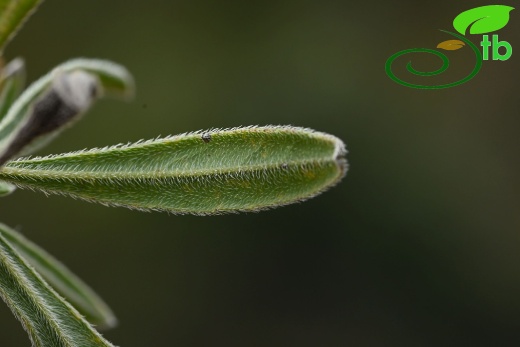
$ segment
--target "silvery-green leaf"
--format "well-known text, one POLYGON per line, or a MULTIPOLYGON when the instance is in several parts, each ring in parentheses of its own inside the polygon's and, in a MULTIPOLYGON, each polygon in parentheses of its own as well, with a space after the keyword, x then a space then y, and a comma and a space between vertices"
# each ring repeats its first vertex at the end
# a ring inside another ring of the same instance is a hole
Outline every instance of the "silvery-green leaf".
POLYGON ((16 33, 25 21, 35 10, 42 0, 0 0, 0 53, 7 43, 16 33))
POLYGON ((8 110, 19 95, 24 87, 25 79, 25 65, 23 59, 17 58, 7 64, 2 70, 0 78, 0 121, 6 114, 8 110))
POLYGON ((18 232, 0 223, 0 233, 35 269, 52 287, 62 295, 82 314, 86 317, 89 322, 95 325, 99 328, 110 328, 116 325, 117 321, 113 313, 108 306, 91 288, 75 275, 64 265, 43 249, 26 238, 18 232))
POLYGON ((27 188, 51 194, 61 194, 111 206, 121 206, 144 210, 163 210, 175 213, 212 214, 241 211, 254 211, 301 201, 313 197, 339 181, 346 172, 345 152, 343 142, 334 136, 306 129, 286 126, 251 127, 191 133, 132 144, 91 150, 46 157, 12 161, 0 170, 0 179, 14 184, 21 188, 27 188))
POLYGON ((0 123, 0 166, 15 156, 29 153, 37 149, 55 137, 58 133, 78 119, 91 105, 95 98, 105 93, 127 97, 131 96, 133 92, 133 81, 131 75, 121 66, 111 62, 100 60, 76 59, 60 65, 48 74, 32 84, 12 105, 7 114, 0 123))
POLYGON ((12 193, 16 188, 14 185, 6 182, 0 181, 0 197, 6 196, 12 193))
POLYGON ((500 5, 488 5, 471 9, 461 13, 453 20, 453 25, 456 30, 463 35, 465 35, 467 28, 470 27, 470 34, 484 34, 496 31, 506 26, 510 17, 509 12, 515 8, 510 6, 500 5))
POLYGON ((10 244, 1 233, 0 235, 0 295, 27 332, 34 347, 114 347, 111 343, 106 340, 96 331, 90 325, 72 306, 62 299, 20 255, 10 244))

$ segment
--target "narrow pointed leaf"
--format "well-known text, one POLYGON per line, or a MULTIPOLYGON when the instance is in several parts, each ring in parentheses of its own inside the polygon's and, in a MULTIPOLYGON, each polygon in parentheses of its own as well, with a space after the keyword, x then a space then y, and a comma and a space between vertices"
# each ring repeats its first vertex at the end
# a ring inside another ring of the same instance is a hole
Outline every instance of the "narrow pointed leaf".
POLYGON ((77 311, 60 297, 26 262, 0 233, 0 295, 26 330, 34 347, 70 347, 74 346, 89 347, 112 347, 113 345, 108 342, 85 321, 77 311))
POLYGON ((6 182, 0 181, 0 197, 1 197, 9 195, 16 190, 16 186, 15 186, 12 184, 6 182))
POLYGON ((49 284, 69 301, 81 314, 85 315, 88 321, 100 328, 112 328, 117 322, 115 316, 106 303, 87 285, 60 262, 43 249, 26 238, 18 232, 0 223, 0 233, 35 269, 49 284))
POLYGON ((513 7, 502 5, 488 5, 471 9, 461 13, 453 20, 453 25, 456 30, 464 36, 469 26, 470 28, 470 34, 484 34, 496 31, 506 26, 510 18, 510 11, 514 9, 513 7))
POLYGON ((131 75, 121 66, 107 61, 82 59, 76 59, 60 65, 48 74, 32 84, 14 103, 0 123, 0 165, 17 155, 31 153, 47 143, 65 128, 78 119, 89 107, 96 97, 104 92, 128 98, 133 92, 133 81, 131 75))
POLYGON ((42 0, 0 0, 0 53, 7 43, 16 33, 25 21, 35 10, 42 0))
POLYGON ((0 78, 0 121, 6 114, 8 110, 19 95, 24 87, 25 79, 25 66, 24 61, 20 58, 16 58, 10 62, 3 68, 2 75, 0 78))
POLYGON ((0 170, 0 178, 21 187, 42 191, 48 194, 61 194, 113 206, 121 206, 145 210, 162 210, 176 213, 209 214, 243 211, 254 211, 301 201, 316 195, 339 181, 346 171, 344 144, 336 137, 307 129, 291 127, 248 127, 234 129, 192 133, 128 145, 105 148, 47 157, 12 161, 0 170))

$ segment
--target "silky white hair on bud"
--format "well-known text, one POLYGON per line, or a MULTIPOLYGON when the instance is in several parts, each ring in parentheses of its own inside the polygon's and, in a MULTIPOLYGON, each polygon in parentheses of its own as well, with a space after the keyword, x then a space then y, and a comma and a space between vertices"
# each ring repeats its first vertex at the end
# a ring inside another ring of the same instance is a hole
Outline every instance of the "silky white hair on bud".
POLYGON ((95 99, 98 93, 99 84, 97 78, 91 74, 77 69, 76 71, 68 72, 59 71, 53 80, 52 87, 64 103, 68 106, 80 112, 87 110, 95 99))

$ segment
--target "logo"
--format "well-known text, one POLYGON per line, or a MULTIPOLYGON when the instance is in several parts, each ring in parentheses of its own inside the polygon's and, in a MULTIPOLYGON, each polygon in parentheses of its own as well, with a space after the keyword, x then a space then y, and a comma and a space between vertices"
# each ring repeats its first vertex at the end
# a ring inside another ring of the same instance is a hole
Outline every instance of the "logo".
POLYGON ((442 30, 441 31, 453 37, 453 39, 447 40, 438 44, 436 48, 448 51, 453 51, 468 47, 472 50, 475 56, 475 62, 473 70, 465 77, 455 82, 437 85, 425 85, 406 82, 402 79, 396 76, 392 70, 392 65, 397 58, 410 53, 422 53, 433 54, 442 60, 442 66, 436 70, 432 71, 419 71, 413 67, 411 61, 407 62, 406 69, 409 73, 419 76, 426 77, 439 75, 448 69, 449 65, 449 59, 445 54, 438 50, 426 48, 416 48, 403 50, 396 53, 389 57, 385 65, 385 70, 388 76, 395 82, 407 87, 419 89, 441 89, 454 87, 467 82, 477 75, 482 66, 483 62, 491 59, 495 61, 504 61, 509 59, 512 55, 512 45, 506 41, 500 41, 497 34, 487 35, 501 29, 506 26, 510 18, 509 14, 514 8, 509 6, 501 5, 489 5, 471 9, 461 13, 453 20, 453 26, 458 33, 442 30), (465 36, 469 27, 469 34, 479 35, 484 34, 480 43, 483 52, 471 41, 465 36))

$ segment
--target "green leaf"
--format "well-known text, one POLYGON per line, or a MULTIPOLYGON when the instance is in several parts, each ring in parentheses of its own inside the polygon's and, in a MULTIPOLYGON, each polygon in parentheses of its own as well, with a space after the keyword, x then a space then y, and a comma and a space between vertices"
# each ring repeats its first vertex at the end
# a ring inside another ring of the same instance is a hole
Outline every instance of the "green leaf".
POLYGON ((117 321, 113 313, 105 302, 87 285, 60 262, 40 247, 32 242, 16 231, 0 223, 0 233, 19 253, 24 258, 32 265, 35 269, 49 284, 69 301, 81 314, 85 315, 88 321, 100 328, 110 328, 115 326, 117 321))
POLYGON ((0 53, 10 39, 12 39, 18 30, 29 16, 33 13, 42 0, 0 0, 0 53))
POLYGON ((16 100, 0 123, 0 165, 15 156, 30 153, 38 149, 50 141, 65 128, 78 120, 83 113, 87 110, 95 98, 104 92, 113 95, 127 98, 133 95, 134 86, 132 77, 122 66, 107 61, 91 59, 75 59, 59 66, 49 73, 35 82, 16 100))
POLYGON ((24 188, 42 191, 48 194, 61 194, 111 206, 122 206, 143 210, 161 210, 184 214, 214 214, 241 211, 254 211, 301 201, 313 197, 339 181, 346 172, 345 152, 343 143, 336 137, 307 129, 285 126, 269 127, 251 127, 199 132, 125 145, 33 159, 22 159, 10 162, 0 170, 0 179, 24 188))
POLYGON ((470 30, 470 34, 484 34, 496 31, 506 26, 509 20, 509 12, 515 8, 503 5, 488 5, 486 6, 478 7, 463 12, 456 17, 453 22, 453 25, 456 30, 463 35, 465 35, 467 28, 471 26, 470 30))
POLYGON ((77 311, 60 297, 26 262, 13 248, 1 233, 0 236, 0 295, 26 330, 34 347, 70 347, 74 346, 89 347, 114 347, 107 341, 85 321, 77 311))
POLYGON ((23 59, 17 58, 7 64, 3 69, 0 78, 0 122, 3 118, 23 89, 25 81, 25 65, 23 59))
POLYGON ((16 188, 16 186, 6 182, 0 181, 0 197, 6 196, 11 194, 16 188))

